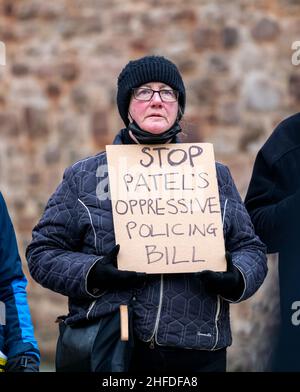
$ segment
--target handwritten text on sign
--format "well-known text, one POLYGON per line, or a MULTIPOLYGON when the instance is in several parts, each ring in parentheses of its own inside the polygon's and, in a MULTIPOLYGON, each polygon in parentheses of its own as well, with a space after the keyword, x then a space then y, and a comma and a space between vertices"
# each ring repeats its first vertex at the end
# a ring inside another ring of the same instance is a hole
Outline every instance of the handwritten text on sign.
POLYGON ((106 147, 107 153, 110 190, 111 195, 116 243, 120 243, 120 252, 118 258, 118 268, 124 270, 132 270, 151 273, 167 273, 192 272, 207 269, 221 271, 225 270, 224 243, 219 198, 213 149, 213 145, 206 143, 199 143, 191 144, 187 143, 178 145, 174 144, 149 146, 141 145, 115 145, 106 147))

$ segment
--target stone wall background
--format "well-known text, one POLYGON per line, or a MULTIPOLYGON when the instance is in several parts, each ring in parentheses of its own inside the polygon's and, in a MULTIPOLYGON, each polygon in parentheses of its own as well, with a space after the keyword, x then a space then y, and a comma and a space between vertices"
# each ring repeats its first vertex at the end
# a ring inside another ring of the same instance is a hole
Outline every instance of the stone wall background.
MULTIPOLYGON (((115 134, 122 126, 115 104, 116 82, 119 72, 129 60, 148 54, 166 55, 176 63, 183 75, 187 90, 187 107, 184 124, 188 134, 186 141, 205 141, 214 143, 216 159, 228 165, 243 198, 247 189, 256 153, 278 122, 289 115, 298 111, 300 100, 300 66, 292 66, 292 42, 300 39, 300 3, 295 0, 236 0, 232 1, 196 0, 58 0, 52 3, 39 0, 0 0, 0 40, 6 44, 7 65, 0 68, 0 178, 1 190, 6 198, 15 227, 25 271, 29 281, 28 290, 31 309, 42 354, 43 365, 52 368, 57 334, 56 316, 66 313, 67 303, 65 298, 41 287, 30 278, 24 257, 24 251, 31 238, 32 228, 38 220, 50 195, 61 180, 64 168, 82 158, 96 153, 112 141, 115 134)), ((268 357, 272 351, 271 336, 277 325, 278 315, 277 271, 275 259, 270 259, 268 279, 254 297, 244 303, 232 306, 233 345, 229 350, 228 369, 232 371, 247 371, 264 370, 268 357)))

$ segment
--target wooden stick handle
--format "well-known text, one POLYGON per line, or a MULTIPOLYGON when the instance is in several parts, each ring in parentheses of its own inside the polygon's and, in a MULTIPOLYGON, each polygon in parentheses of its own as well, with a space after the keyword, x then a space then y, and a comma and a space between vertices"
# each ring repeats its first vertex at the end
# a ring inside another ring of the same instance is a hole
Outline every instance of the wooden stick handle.
POLYGON ((129 333, 128 314, 128 306, 126 305, 120 305, 120 321, 121 337, 121 341, 128 341, 129 339, 129 333))

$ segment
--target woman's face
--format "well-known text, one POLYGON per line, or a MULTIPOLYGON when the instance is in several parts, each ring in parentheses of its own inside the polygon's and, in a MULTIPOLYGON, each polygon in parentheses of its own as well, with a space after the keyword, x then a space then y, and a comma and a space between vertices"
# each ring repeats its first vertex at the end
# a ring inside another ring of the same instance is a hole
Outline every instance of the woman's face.
MULTIPOLYGON (((160 134, 172 127, 176 120, 178 112, 178 101, 170 102, 163 101, 158 93, 154 93, 152 97, 149 101, 145 101, 137 99, 132 94, 129 107, 129 117, 130 121, 133 120, 138 124, 140 128, 154 134, 160 134)), ((146 88, 156 90, 171 90, 169 95, 166 91, 164 96, 172 95, 172 88, 164 83, 156 82, 151 82, 138 87, 141 88, 146 88)), ((140 98, 143 98, 143 91, 140 98)))

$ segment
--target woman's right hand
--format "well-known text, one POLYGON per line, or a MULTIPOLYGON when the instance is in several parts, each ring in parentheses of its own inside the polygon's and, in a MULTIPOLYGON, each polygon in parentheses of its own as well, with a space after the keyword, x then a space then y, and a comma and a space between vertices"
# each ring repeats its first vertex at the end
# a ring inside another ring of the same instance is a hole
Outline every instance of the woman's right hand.
POLYGON ((119 252, 120 245, 116 245, 110 252, 101 259, 98 260, 92 268, 88 276, 88 287, 93 288, 97 288, 103 290, 119 289, 119 290, 131 288, 141 283, 142 280, 146 278, 146 273, 139 273, 135 271, 118 270, 117 265, 117 256, 119 252))

